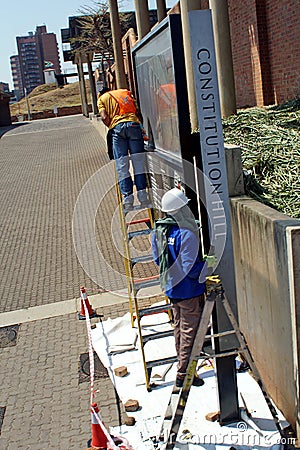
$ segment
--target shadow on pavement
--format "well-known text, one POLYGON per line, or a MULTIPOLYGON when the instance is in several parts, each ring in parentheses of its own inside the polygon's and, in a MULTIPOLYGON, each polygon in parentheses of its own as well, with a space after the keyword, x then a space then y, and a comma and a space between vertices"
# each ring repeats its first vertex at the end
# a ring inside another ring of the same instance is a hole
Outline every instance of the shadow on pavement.
POLYGON ((11 130, 15 129, 19 127, 27 124, 27 122, 22 122, 24 123, 16 123, 9 126, 1 127, 0 128, 0 138, 6 133, 11 130))

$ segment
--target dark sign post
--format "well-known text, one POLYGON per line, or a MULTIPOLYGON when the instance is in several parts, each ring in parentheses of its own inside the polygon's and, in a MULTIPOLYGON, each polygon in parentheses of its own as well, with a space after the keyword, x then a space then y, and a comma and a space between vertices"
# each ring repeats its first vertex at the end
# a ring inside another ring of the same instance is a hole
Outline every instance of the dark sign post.
MULTIPOLYGON (((209 231, 211 246, 211 252, 217 256, 217 263, 215 271, 221 277, 225 292, 234 313, 237 319, 237 307, 232 240, 230 221, 230 209, 228 192, 227 177, 218 84, 214 42, 211 14, 211 10, 197 10, 189 12, 189 19, 191 38, 192 57, 195 85, 200 139, 202 170, 204 174, 204 191, 201 195, 204 199, 209 222, 209 231)), ((225 424, 239 419, 239 412, 236 379, 235 356, 228 356, 216 359, 219 400, 220 404, 220 423, 225 424)), ((218 304, 215 309, 213 324, 214 332, 220 332, 228 330, 229 324, 224 310, 218 304)), ((222 337, 215 340, 216 353, 231 350, 236 347, 234 338, 222 337)))

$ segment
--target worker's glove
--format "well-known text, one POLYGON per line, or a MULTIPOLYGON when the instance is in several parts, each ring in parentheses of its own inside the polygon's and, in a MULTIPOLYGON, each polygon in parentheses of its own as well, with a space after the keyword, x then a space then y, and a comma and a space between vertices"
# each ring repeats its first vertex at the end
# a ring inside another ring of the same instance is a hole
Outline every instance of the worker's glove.
POLYGON ((212 268, 216 266, 217 260, 217 259, 216 255, 204 255, 204 257, 203 258, 206 263, 208 268, 212 268))

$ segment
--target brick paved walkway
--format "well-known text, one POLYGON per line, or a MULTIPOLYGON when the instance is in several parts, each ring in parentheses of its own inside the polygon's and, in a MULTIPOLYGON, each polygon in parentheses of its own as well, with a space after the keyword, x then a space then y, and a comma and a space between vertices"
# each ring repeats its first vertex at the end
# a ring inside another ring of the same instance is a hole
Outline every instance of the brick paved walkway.
MULTIPOLYGON (((95 235, 100 250, 113 270, 102 269, 98 261, 91 261, 95 266, 93 280, 97 279, 97 273, 102 272, 100 287, 90 279, 80 265, 72 241, 72 221, 74 208, 79 194, 85 184, 99 168, 103 168, 109 162, 106 152, 105 144, 89 120, 80 116, 54 119, 41 120, 22 125, 4 134, 0 141, 0 186, 1 204, 0 227, 1 231, 0 254, 1 265, 0 272, 2 298, 0 312, 61 301, 79 296, 79 286, 84 285, 92 293, 121 289, 126 285, 117 273, 124 273, 123 260, 118 250, 112 243, 111 223, 117 206, 114 186, 109 190, 99 208, 96 216, 95 235)), ((81 243, 83 251, 88 245, 84 238, 81 243)))
MULTIPOLYGON (((118 275, 124 273, 123 262, 115 229, 116 205, 115 190, 111 188, 98 208, 95 220, 95 238, 101 253, 106 259, 105 269, 97 260, 95 266, 102 274, 105 286, 96 284, 85 272, 79 263, 72 240, 72 223, 75 204, 83 187, 93 174, 108 163, 105 144, 89 120, 81 116, 75 116, 24 123, 7 131, 0 128, 0 186, 1 204, 0 227, 1 232, 0 251, 1 264, 0 269, 1 288, 0 323, 1 329, 1 313, 53 303, 59 308, 59 302, 79 297, 79 286, 84 284, 89 295, 107 290, 115 291, 125 287, 124 279, 118 275)), ((16 345, 1 349, 0 375, 1 379, 0 407, 6 407, 0 439, 0 448, 5 450, 30 449, 84 449, 90 436, 89 383, 85 382, 79 384, 79 356, 88 350, 85 321, 78 321, 76 313, 27 322, 21 323, 16 345)), ((96 381, 96 398, 106 425, 118 425, 118 414, 113 386, 109 378, 96 381)), ((123 303, 103 308, 104 319, 124 314, 128 311, 128 303, 123 303)), ((154 268, 146 264, 137 275, 154 274, 154 268)), ((82 253, 89 242, 88 235, 79 249, 82 253)), ((82 223, 89 219, 88 213, 82 223)))
MULTIPOLYGON (((48 319, 22 324, 18 333, 17 346, 1 349, 0 380, 1 378, 0 406, 6 406, 5 414, 0 439, 0 449, 7 450, 27 449, 34 450, 51 449, 55 450, 66 449, 85 449, 87 441, 91 438, 91 422, 89 408, 90 391, 88 382, 79 383, 79 360, 80 354, 88 352, 85 321, 78 321, 75 313, 61 317, 48 319)), ((118 426, 118 413, 113 385, 108 377, 95 381, 95 387, 98 391, 95 398, 101 410, 101 414, 106 424, 112 426, 118 426)), ((104 320, 109 317, 115 317, 128 311, 127 303, 118 306, 115 312, 113 307, 103 309, 104 320)))
POLYGON ((23 125, 3 135, 0 142, 1 163, 0 168, 1 213, 0 222, 2 232, 0 254, 1 261, 0 278, 3 285, 0 312, 69 299, 78 296, 80 283, 97 290, 96 286, 90 281, 78 263, 72 243, 72 216, 76 199, 84 183, 99 167, 107 162, 104 145, 88 120, 80 116, 49 120, 42 120, 23 125))

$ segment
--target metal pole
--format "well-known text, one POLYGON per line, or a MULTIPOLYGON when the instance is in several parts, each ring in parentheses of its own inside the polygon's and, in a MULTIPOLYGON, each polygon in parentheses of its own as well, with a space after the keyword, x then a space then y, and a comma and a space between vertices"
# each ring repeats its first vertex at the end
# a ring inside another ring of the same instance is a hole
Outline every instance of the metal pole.
POLYGON ((24 91, 26 101, 27 109, 28 121, 32 120, 31 119, 30 106, 29 100, 27 94, 27 89, 25 86, 24 91))
POLYGON ((82 114, 83 112, 83 100, 82 85, 80 79, 81 79, 80 70, 80 66, 78 62, 76 63, 77 67, 78 78, 79 82, 78 80, 80 95, 81 102, 82 114))
POLYGON ((227 117, 233 114, 236 114, 236 100, 234 79, 232 53, 230 33, 230 29, 228 7, 228 0, 209 0, 209 4, 212 11, 212 16, 214 31, 214 35, 218 75, 219 84, 220 100, 222 117, 227 117))
POLYGON ((92 99, 92 106, 93 114, 96 115, 98 111, 97 102, 96 88, 95 84, 95 80, 93 75, 91 59, 89 54, 87 54, 87 63, 89 78, 90 87, 91 91, 92 99))
POLYGON ((158 22, 161 22, 166 16, 167 15, 166 4, 165 0, 156 0, 157 8, 158 22))
POLYGON ((150 30, 149 10, 148 7, 148 0, 135 0, 135 4, 136 18, 137 26, 138 38, 139 40, 143 38, 150 30))
POLYGON ((188 12, 192 10, 197 10, 201 9, 201 0, 180 0, 181 17, 182 25, 184 48, 184 52, 186 69, 187 85, 189 105, 190 118, 191 126, 192 133, 198 129, 198 125, 197 110, 195 89, 194 80, 193 70, 192 65, 192 57, 190 39, 190 33, 188 16, 188 12))
POLYGON ((104 59, 102 54, 101 59, 101 65, 102 79, 103 87, 106 87, 107 86, 105 73, 104 64, 104 59))
POLYGON ((112 33, 114 56, 116 67, 116 82, 117 88, 126 88, 127 84, 124 66, 122 45, 121 38, 121 32, 119 19, 118 6, 117 0, 109 0, 110 18, 112 33))
POLYGON ((79 80, 80 93, 81 97, 82 107, 82 114, 87 117, 88 117, 88 107, 86 91, 84 76, 83 65, 80 53, 77 57, 78 61, 77 64, 79 80))

